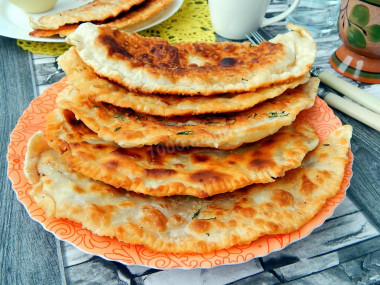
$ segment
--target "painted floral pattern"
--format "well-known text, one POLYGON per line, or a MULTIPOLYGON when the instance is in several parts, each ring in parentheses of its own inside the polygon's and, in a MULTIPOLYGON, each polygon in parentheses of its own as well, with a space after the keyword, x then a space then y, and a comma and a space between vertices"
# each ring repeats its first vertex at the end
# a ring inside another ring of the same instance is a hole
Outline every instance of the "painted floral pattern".
POLYGON ((373 43, 380 42, 380 25, 376 24, 370 24, 371 12, 368 6, 361 4, 357 4, 353 6, 350 10, 348 8, 349 2, 348 0, 344 6, 343 4, 340 13, 340 19, 342 22, 342 27, 347 29, 346 32, 346 38, 347 42, 355 48, 362 49, 366 49, 368 41, 373 43))

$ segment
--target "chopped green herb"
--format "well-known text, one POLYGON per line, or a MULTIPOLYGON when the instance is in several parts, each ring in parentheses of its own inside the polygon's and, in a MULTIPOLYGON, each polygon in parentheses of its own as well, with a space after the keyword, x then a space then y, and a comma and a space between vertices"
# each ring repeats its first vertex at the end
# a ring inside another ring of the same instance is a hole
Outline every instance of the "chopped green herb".
POLYGON ((135 114, 135 117, 137 121, 139 121, 143 119, 148 120, 148 117, 144 115, 140 114, 135 114))
POLYGON ((242 78, 243 81, 248 81, 248 79, 242 78))
POLYGON ((210 234, 208 233, 205 234, 208 236, 210 236, 210 234))
POLYGON ((269 118, 279 117, 283 117, 289 115, 289 113, 285 113, 285 111, 281 111, 280 113, 276 111, 274 112, 269 112, 269 118))
POLYGON ((123 115, 119 113, 120 114, 116 114, 114 117, 114 118, 119 119, 122 121, 124 121, 123 115))
POLYGON ((201 208, 199 208, 197 212, 196 211, 192 217, 192 219, 194 219, 200 214, 201 208))
POLYGON ((215 217, 211 218, 206 218, 202 220, 213 220, 217 218, 215 217))
POLYGON ((120 127, 118 127, 114 129, 114 132, 116 132, 122 128, 120 127))
POLYGON ((182 132, 178 132, 177 135, 191 135, 195 133, 192 131, 180 131, 182 132))
POLYGON ((102 106, 97 105, 93 105, 92 108, 100 108, 102 106))

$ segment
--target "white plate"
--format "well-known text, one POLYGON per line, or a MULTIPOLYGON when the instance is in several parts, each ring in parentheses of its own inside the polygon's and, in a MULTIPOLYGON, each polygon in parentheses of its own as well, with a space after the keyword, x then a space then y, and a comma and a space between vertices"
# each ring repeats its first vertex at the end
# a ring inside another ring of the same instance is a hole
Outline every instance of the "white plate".
MULTIPOLYGON (((11 3, 7 0, 0 0, 0 35, 6 37, 32 41, 55 42, 64 42, 64 38, 55 37, 45 38, 40 38, 29 36, 29 34, 32 30, 29 24, 29 17, 31 16, 35 18, 45 15, 54 13, 84 5, 91 1, 79 0, 58 0, 54 8, 46 13, 36 14, 27 13, 11 3)), ((151 18, 132 27, 127 30, 137 32, 149 28, 162 22, 174 14, 181 6, 184 0, 174 0, 167 8, 151 18)))

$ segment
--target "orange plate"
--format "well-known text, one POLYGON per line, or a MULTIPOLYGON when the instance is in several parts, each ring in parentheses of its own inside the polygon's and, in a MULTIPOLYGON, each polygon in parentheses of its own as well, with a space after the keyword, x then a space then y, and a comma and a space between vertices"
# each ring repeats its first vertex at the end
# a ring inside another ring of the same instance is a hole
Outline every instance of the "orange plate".
MULTIPOLYGON (((287 234, 264 236, 248 245, 235 246, 231 248, 217 251, 207 254, 188 254, 184 255, 155 252, 140 245, 127 244, 114 238, 98 236, 85 229, 79 224, 66 219, 59 219, 52 217, 47 217, 42 209, 37 205, 29 194, 31 187, 23 172, 24 162, 28 139, 38 130, 44 130, 47 114, 56 107, 55 100, 58 93, 66 86, 65 78, 44 91, 41 95, 32 101, 30 105, 24 112, 11 134, 7 157, 8 163, 8 175, 11 180, 18 199, 25 207, 30 216, 58 238, 74 245, 85 252, 102 257, 108 260, 117 261, 129 265, 142 265, 160 269, 183 268, 208 268, 220 265, 241 263, 256 257, 264 256, 273 251, 281 250, 289 244, 307 236, 317 227, 323 224, 326 219, 332 215, 335 208, 344 199, 352 173, 353 154, 349 151, 349 162, 346 167, 345 174, 340 190, 335 197, 329 198, 319 213, 311 220, 297 231, 287 234)), ((316 103, 311 109, 304 111, 299 115, 305 121, 311 124, 317 131, 320 139, 326 138, 333 130, 342 125, 339 119, 327 105, 324 101, 317 97, 316 103)))

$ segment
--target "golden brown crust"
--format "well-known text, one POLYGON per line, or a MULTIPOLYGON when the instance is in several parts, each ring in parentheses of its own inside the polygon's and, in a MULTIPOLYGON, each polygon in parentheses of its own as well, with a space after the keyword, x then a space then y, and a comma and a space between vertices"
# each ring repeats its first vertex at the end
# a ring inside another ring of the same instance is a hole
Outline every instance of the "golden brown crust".
POLYGON ((255 91, 236 94, 221 94, 213 96, 172 96, 164 94, 146 94, 139 92, 133 92, 128 90, 122 86, 100 77, 87 65, 82 61, 73 47, 70 50, 58 58, 58 62, 65 72, 71 84, 79 89, 86 90, 88 97, 95 101, 105 102, 117 106, 125 108, 130 108, 140 113, 144 113, 157 116, 165 116, 192 115, 208 113, 218 113, 242 111, 250 108, 265 100, 273 98, 280 95, 286 90, 290 88, 294 88, 306 82, 309 76, 303 77, 284 84, 275 85, 268 88, 261 88, 255 91))
POLYGON ((284 176, 285 171, 299 166, 306 153, 314 148, 318 142, 318 138, 314 130, 305 123, 294 122, 291 126, 283 128, 275 134, 259 142, 245 145, 234 150, 224 151, 207 148, 182 148, 178 146, 166 147, 162 145, 137 148, 121 148, 116 145, 108 144, 101 141, 96 134, 87 129, 82 122, 76 120, 74 114, 67 110, 57 110, 48 115, 46 134, 48 144, 67 160, 70 167, 96 180, 137 192, 154 196, 189 195, 200 197, 204 197, 231 191, 253 183, 264 183, 273 182, 276 177, 284 176))
POLYGON ((88 127, 99 135, 103 140, 116 143, 123 147, 137 147, 162 143, 168 146, 178 145, 182 147, 190 146, 203 147, 212 147, 222 149, 233 149, 243 144, 256 141, 274 133, 283 126, 290 125, 294 120, 299 112, 313 106, 319 82, 318 78, 311 78, 307 83, 296 88, 285 92, 280 96, 262 103, 242 112, 221 114, 214 115, 210 114, 196 116, 158 117, 134 112, 129 109, 123 109, 104 103, 91 101, 87 96, 88 90, 68 87, 60 93, 57 99, 57 105, 61 108, 71 110, 79 120, 83 121, 88 127))
MULTIPOLYGON (((130 29, 134 25, 148 19, 159 12, 166 8, 174 0, 144 0, 143 3, 133 6, 130 10, 121 13, 115 17, 108 18, 103 21, 97 20, 90 21, 97 25, 104 25, 113 28, 126 29, 130 29)), ((61 37, 65 37, 74 32, 79 25, 79 23, 75 23, 73 24, 65 24, 61 26, 56 29, 36 29, 30 33, 31 36, 40 37, 51 37, 57 35, 61 37)))
POLYGON ((146 0, 138 6, 132 7, 132 9, 127 12, 121 14, 116 18, 104 21, 104 25, 111 28, 115 28, 119 29, 128 30, 132 26, 136 24, 146 20, 163 10, 171 4, 175 0, 146 0))
POLYGON ((81 6, 77 8, 67 10, 56 13, 43 16, 37 19, 30 17, 30 24, 33 29, 56 30, 65 25, 70 24, 77 24, 82 22, 93 21, 101 21, 111 17, 115 17, 121 13, 130 10, 134 6, 140 4, 145 0, 94 0, 87 4, 81 6))
POLYGON ((348 161, 347 155, 352 128, 345 126, 333 132, 328 139, 307 155, 301 167, 287 172, 285 176, 272 183, 249 186, 240 190, 203 199, 186 196, 177 196, 160 198, 135 194, 128 191, 121 191, 110 186, 90 179, 68 168, 64 161, 53 150, 35 151, 30 147, 43 144, 43 135, 39 133, 33 137, 28 149, 27 158, 38 162, 29 164, 26 160, 26 172, 35 174, 40 180, 31 182, 33 187, 31 194, 40 207, 48 214, 60 218, 67 218, 79 223, 96 234, 115 237, 121 241, 134 244, 141 244, 155 251, 178 253, 205 253, 239 244, 247 244, 266 234, 285 234, 298 229, 320 211, 327 199, 333 196, 339 191, 345 168, 348 161))
POLYGON ((68 24, 63 26, 62 26, 57 29, 52 30, 36 29, 29 33, 30 36, 39 37, 51 37, 57 35, 61 36, 59 37, 64 37, 75 31, 75 29, 80 25, 78 24, 68 24))
POLYGON ((246 42, 242 43, 223 42, 215 43, 181 43, 172 45, 160 38, 146 38, 133 33, 127 33, 101 26, 96 26, 90 23, 84 23, 72 34, 66 38, 67 42, 75 46, 80 56, 84 62, 93 68, 95 72, 101 76, 117 82, 131 90, 137 90, 148 93, 161 93, 206 96, 221 93, 251 91, 255 89, 285 82, 306 75, 314 60, 316 53, 316 46, 314 41, 299 31, 286 33, 275 38, 270 42, 263 42, 257 46, 253 46, 246 42))

